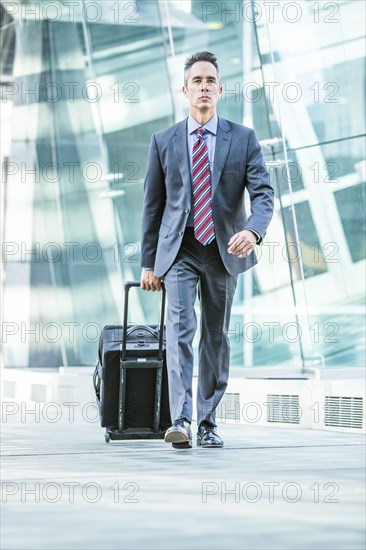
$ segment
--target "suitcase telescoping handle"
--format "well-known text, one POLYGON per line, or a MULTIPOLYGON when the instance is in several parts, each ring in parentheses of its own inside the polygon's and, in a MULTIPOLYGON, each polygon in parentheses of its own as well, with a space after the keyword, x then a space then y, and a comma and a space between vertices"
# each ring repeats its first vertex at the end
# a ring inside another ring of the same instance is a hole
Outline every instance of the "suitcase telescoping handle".
MULTIPOLYGON (((123 326, 122 343, 122 360, 125 361, 126 359, 127 331, 128 314, 128 310, 129 290, 133 287, 140 287, 140 282, 136 281, 127 281, 124 286, 125 291, 124 310, 123 326)), ((161 315, 160 318, 159 341, 158 355, 158 359, 161 360, 163 359, 163 347, 164 325, 166 290, 164 284, 165 283, 161 283, 162 289, 161 315)))

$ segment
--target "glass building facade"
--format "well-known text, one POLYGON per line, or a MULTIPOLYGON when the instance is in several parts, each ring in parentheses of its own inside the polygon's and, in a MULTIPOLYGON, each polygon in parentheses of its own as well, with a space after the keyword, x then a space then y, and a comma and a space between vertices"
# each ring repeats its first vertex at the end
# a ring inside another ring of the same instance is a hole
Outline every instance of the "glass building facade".
MULTIPOLYGON (((144 0, 44 1, 2 1, 1 6, 1 106, 3 302, 2 336, 4 364, 9 367, 34 367, 85 366, 94 364, 99 333, 103 325, 122 322, 123 282, 140 277, 140 230, 144 177, 151 134, 188 116, 187 102, 181 93, 184 60, 197 50, 210 50, 218 56, 223 89, 218 111, 221 116, 256 129, 275 188, 275 212, 263 245, 258 249, 259 265, 239 277, 230 330, 233 366, 286 368, 290 374, 316 366, 325 367, 364 366, 365 230, 365 3, 358 0, 277 2, 251 1, 144 0)), ((134 291, 129 322, 157 322, 159 295, 134 291)))

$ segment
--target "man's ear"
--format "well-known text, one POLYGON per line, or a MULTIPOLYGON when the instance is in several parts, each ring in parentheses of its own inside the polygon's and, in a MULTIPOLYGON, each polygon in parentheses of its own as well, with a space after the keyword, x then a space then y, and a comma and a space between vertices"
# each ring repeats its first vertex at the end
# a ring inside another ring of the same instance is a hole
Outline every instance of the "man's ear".
POLYGON ((182 91, 183 94, 186 98, 187 96, 187 94, 188 90, 186 86, 184 85, 183 84, 182 91))

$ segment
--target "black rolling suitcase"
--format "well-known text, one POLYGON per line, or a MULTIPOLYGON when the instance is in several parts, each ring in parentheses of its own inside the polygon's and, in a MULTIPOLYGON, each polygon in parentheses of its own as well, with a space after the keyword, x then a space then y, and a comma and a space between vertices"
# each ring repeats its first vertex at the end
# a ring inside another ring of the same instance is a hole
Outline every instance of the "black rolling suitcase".
POLYGON ((122 325, 113 325, 105 326, 100 336, 98 358, 94 376, 94 386, 99 407, 101 426, 106 428, 104 441, 132 439, 162 439, 166 430, 171 424, 169 409, 168 384, 166 362, 164 314, 165 310, 165 289, 163 285, 160 325, 127 325, 129 291, 131 287, 140 287, 140 282, 126 282, 125 287, 124 320, 122 325))

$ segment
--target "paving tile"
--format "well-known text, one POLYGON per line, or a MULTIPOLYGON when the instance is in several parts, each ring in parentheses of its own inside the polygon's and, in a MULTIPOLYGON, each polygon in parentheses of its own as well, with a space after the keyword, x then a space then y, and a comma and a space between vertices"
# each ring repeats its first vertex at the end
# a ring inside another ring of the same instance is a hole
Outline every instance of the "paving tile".
POLYGON ((18 418, 9 418, 3 424, 2 447, 2 550, 71 550, 144 549, 257 550, 365 550, 365 439, 363 435, 276 427, 263 427, 226 424, 218 425, 225 442, 224 449, 216 450, 195 448, 182 452, 174 450, 162 441, 129 441, 104 443, 103 431, 98 424, 77 417, 73 423, 64 417, 54 424, 41 418, 38 423, 28 416, 25 423, 18 418))

